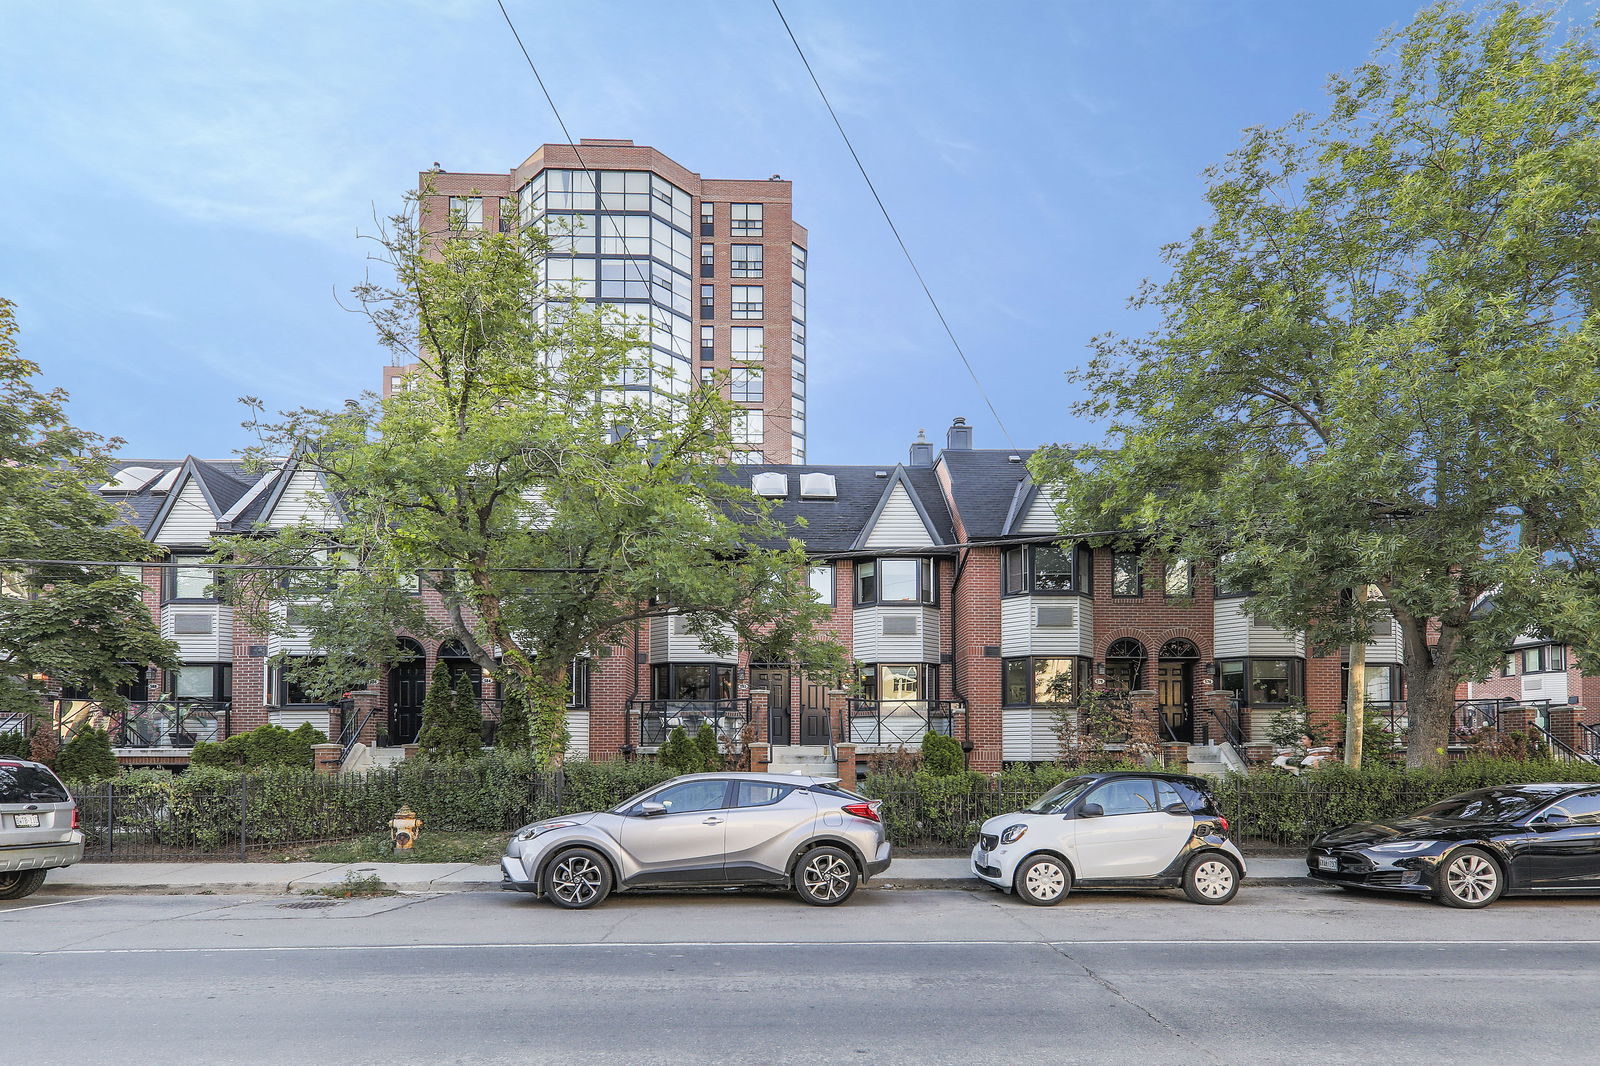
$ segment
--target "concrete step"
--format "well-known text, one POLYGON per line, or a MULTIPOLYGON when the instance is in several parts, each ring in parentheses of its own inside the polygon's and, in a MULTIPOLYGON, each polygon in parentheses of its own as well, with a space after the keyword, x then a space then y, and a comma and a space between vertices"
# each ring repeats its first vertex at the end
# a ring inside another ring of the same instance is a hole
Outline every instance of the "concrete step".
POLYGON ((371 760, 374 765, 387 767, 402 763, 405 759, 404 747, 375 747, 370 749, 371 760))

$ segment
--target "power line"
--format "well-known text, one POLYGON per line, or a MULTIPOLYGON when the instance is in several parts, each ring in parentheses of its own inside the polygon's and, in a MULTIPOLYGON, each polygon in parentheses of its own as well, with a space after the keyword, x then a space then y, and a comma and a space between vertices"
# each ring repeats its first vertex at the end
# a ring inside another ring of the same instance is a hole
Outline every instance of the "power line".
POLYGON ((1017 451, 1017 446, 964 351, 907 246, 819 81, 804 51, 777 0, 772 0, 773 6, 847 148, 923 291, 978 391, 1012 449, 1017 451))

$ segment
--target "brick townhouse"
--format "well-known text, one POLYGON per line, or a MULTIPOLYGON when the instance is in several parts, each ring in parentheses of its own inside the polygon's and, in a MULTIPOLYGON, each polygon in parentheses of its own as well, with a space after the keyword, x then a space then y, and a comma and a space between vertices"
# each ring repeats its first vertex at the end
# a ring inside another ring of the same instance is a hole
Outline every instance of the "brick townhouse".
MULTIPOLYGON (((811 585, 833 611, 828 627, 856 663, 854 683, 844 689, 817 684, 781 663, 751 662, 747 653, 714 656, 670 617, 641 622, 630 639, 575 668, 569 725, 574 756, 601 758, 652 751, 673 726, 711 722, 730 734, 746 730, 780 767, 843 744, 862 759, 916 745, 929 728, 961 739, 975 769, 1057 757, 1051 695, 1095 685, 1126 691, 1158 721, 1162 739, 1175 746, 1213 741, 1261 743, 1278 708, 1300 701, 1330 724, 1341 707, 1345 671, 1341 654, 1315 655, 1303 635, 1252 624, 1241 610, 1245 596, 1215 586, 1207 565, 1062 539, 1051 501, 1028 477, 1025 453, 973 447, 973 429, 957 418, 942 448, 918 439, 904 462, 878 465, 748 464, 727 467, 726 475, 768 499, 811 553, 811 585)), ((316 473, 291 458, 260 469, 192 458, 122 462, 102 491, 147 538, 167 549, 175 566, 142 568, 147 601, 164 634, 178 642, 185 665, 174 672, 147 671, 128 693, 136 709, 117 737, 124 762, 183 763, 194 740, 236 733, 269 722, 291 727, 307 721, 335 736, 346 721, 328 705, 307 699, 276 664, 283 657, 316 653, 304 638, 255 633, 206 592, 215 579, 201 558, 215 535, 252 531, 266 534, 303 520, 334 528, 316 473)), ((396 749, 415 738, 425 686, 438 661, 472 677, 492 721, 494 686, 454 641, 397 633, 409 656, 352 698, 366 744, 396 749)), ((1589 684, 1558 648, 1518 649, 1516 676, 1478 684, 1471 696, 1524 698, 1534 673, 1551 702, 1577 701, 1589 684)), ((1378 708, 1404 697, 1397 638, 1386 631, 1367 650, 1368 691, 1378 708)), ((93 706, 68 694, 62 703, 68 724, 93 716, 93 706)))

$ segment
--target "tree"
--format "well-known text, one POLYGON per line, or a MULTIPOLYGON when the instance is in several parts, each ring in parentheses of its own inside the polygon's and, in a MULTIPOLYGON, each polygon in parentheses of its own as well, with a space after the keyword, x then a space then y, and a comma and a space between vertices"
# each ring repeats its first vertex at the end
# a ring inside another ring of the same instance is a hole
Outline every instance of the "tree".
POLYGON ((1600 423, 1596 304, 1600 291, 1600 104, 1592 23, 1559 40, 1554 15, 1509 4, 1477 13, 1441 3, 1384 39, 1380 60, 1330 82, 1327 116, 1298 118, 1283 129, 1252 129, 1224 165, 1208 173, 1211 221, 1164 252, 1172 275, 1140 292, 1133 304, 1159 314, 1159 326, 1146 338, 1097 337, 1091 362, 1074 376, 1089 389, 1080 412, 1109 420, 1110 446, 1043 449, 1031 469, 1060 492, 1068 529, 1121 529, 1169 556, 1217 560, 1221 580, 1254 593, 1246 608, 1260 622, 1309 632, 1316 647, 1368 641, 1381 612, 1391 612, 1403 635, 1412 766, 1443 764, 1457 683, 1490 671, 1511 639, 1524 629, 1557 635, 1600 662, 1600 423), (1367 603, 1345 593, 1370 584, 1379 592, 1367 603))
POLYGON ((496 737, 496 746, 504 751, 523 752, 528 751, 531 745, 531 738, 526 703, 519 692, 507 692, 502 696, 499 727, 496 737))
POLYGON ((424 695, 422 706, 422 723, 417 735, 418 750, 421 755, 432 757, 442 757, 450 745, 450 737, 454 708, 454 689, 447 664, 441 659, 434 668, 424 695))
MULTIPOLYGON (((108 477, 111 452, 121 441, 104 439, 70 425, 65 409, 67 395, 61 390, 39 391, 31 381, 41 368, 20 355, 13 303, 0 297, 0 560, 153 561, 162 551, 139 536, 95 490, 108 477)), ((142 599, 142 583, 109 565, 92 566, 43 562, 0 564, 0 715, 39 712, 48 681, 75 688, 116 705, 118 687, 133 681, 138 666, 150 664, 170 669, 178 664, 175 645, 162 639, 142 599)))
POLYGON ((297 410, 269 424, 255 404, 263 454, 286 454, 320 474, 344 521, 334 536, 303 528, 272 539, 236 539, 222 550, 287 567, 311 559, 338 559, 339 569, 312 574, 272 568, 235 585, 234 601, 254 625, 282 624, 270 605, 314 599, 321 607, 298 614, 325 657, 326 684, 371 673, 392 650, 394 630, 457 638, 507 697, 526 701, 535 756, 545 766, 560 765, 565 750, 569 663, 605 653, 643 619, 675 611, 712 651, 730 651, 737 639, 825 679, 844 675, 844 659, 836 644, 815 630, 827 610, 810 594, 804 551, 771 516, 770 505, 722 475, 715 462, 731 453, 732 408, 716 391, 666 379, 637 328, 610 311, 552 299, 531 265, 551 245, 535 227, 509 233, 466 230, 456 218, 448 235, 431 234, 416 195, 378 238, 394 282, 361 284, 354 292, 385 346, 415 370, 388 399, 368 395, 335 411, 297 410), (447 622, 433 622, 404 588, 417 580, 445 603, 447 622), (623 380, 655 382, 653 392, 622 392, 613 386, 623 380))
POLYGON ((453 744, 463 757, 472 757, 482 753, 483 718, 471 680, 466 671, 461 671, 455 679, 455 688, 452 702, 453 744))

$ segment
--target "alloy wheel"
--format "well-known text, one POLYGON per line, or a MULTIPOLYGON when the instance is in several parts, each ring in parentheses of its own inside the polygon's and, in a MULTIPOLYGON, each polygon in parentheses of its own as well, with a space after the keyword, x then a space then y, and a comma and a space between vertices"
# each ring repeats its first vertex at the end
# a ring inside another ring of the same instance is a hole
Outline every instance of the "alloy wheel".
POLYGON ((1218 860, 1211 860, 1201 863, 1195 870, 1193 879, 1196 890, 1202 895, 1210 899, 1219 899, 1226 896, 1232 891, 1234 883, 1234 872, 1228 864, 1218 860))
POLYGON ((585 855, 575 855, 561 859, 553 869, 551 875, 551 889, 566 903, 579 906, 589 903, 599 894, 603 878, 603 870, 585 855))
POLYGON ((1056 863, 1049 861, 1042 861, 1034 863, 1026 872, 1024 884, 1029 894, 1039 900, 1053 900, 1062 895, 1066 888, 1066 872, 1056 863))
POLYGON ((1446 873, 1447 890, 1456 898, 1469 905, 1484 903, 1492 897, 1498 886, 1498 871, 1490 861, 1478 854, 1470 853, 1458 857, 1448 865, 1446 873))
POLYGON ((839 855, 829 853, 816 856, 807 862, 801 875, 805 889, 821 902, 829 902, 843 898, 849 891, 851 883, 851 869, 839 855))

